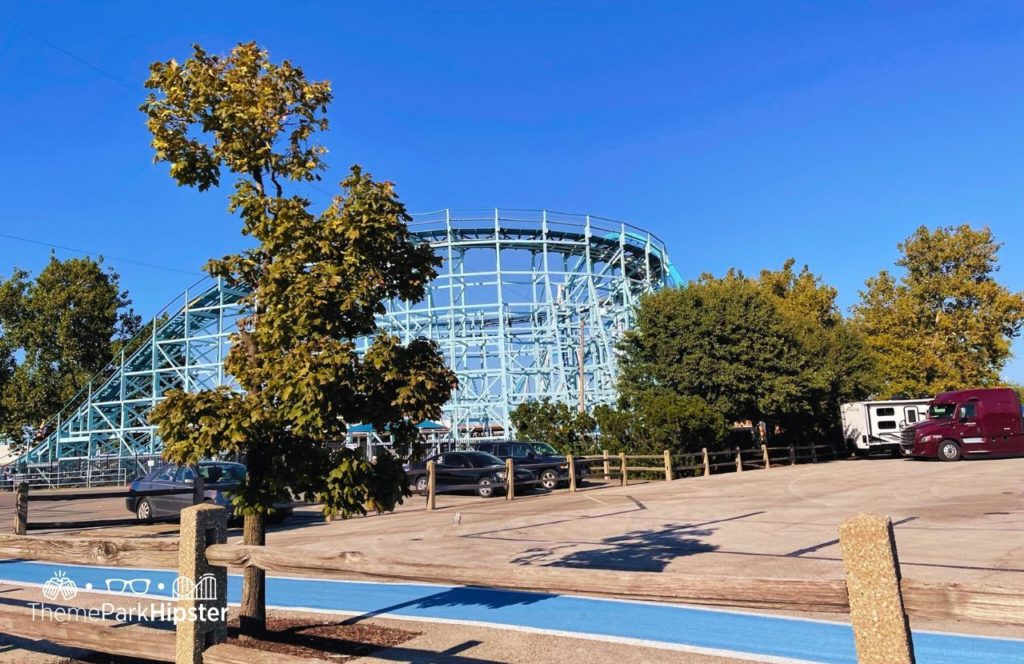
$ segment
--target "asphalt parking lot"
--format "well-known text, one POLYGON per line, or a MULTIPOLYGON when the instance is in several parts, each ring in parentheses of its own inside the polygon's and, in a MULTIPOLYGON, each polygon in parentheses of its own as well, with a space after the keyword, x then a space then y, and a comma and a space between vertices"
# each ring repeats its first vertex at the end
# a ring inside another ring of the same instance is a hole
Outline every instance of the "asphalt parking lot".
MULTIPOLYGON (((449 495, 439 496, 437 511, 425 512, 423 497, 415 496, 393 514, 326 523, 312 506, 301 508, 286 523, 271 528, 267 544, 353 550, 384 557, 429 560, 442 564, 486 566, 525 565, 786 578, 842 578, 842 570, 836 538, 839 522, 862 510, 889 515, 893 519, 904 576, 915 579, 991 586, 1024 587, 1024 459, 978 460, 950 463, 872 458, 626 486, 589 487, 577 493, 531 494, 512 501, 449 495)), ((120 500, 31 504, 30 521, 127 515, 120 500)), ((173 524, 99 529, 96 533, 142 536, 174 532, 173 524)), ((10 493, 0 496, 0 519, 13 520, 13 499, 10 493)), ((995 626, 968 630, 1009 635, 995 626)), ((964 625, 928 625, 964 631, 964 625)))

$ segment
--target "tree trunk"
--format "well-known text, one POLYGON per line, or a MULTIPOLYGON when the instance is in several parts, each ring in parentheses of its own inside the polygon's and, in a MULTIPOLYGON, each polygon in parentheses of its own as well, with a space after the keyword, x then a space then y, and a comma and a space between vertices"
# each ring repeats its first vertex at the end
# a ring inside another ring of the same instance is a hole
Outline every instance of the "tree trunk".
MULTIPOLYGON (((240 631, 243 636, 259 637, 266 631, 266 575, 264 570, 254 567, 246 567, 243 576, 243 588, 240 612, 240 631)), ((245 514, 243 530, 243 544, 265 546, 265 514, 245 514)))

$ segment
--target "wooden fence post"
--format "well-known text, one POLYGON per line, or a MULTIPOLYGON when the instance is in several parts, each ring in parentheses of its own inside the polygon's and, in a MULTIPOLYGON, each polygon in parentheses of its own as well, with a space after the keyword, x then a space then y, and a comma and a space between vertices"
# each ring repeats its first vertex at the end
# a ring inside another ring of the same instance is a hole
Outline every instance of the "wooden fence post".
POLYGON ((206 558, 207 545, 227 543, 227 511, 222 507, 209 504, 201 504, 181 510, 178 577, 172 586, 172 597, 178 600, 176 613, 183 616, 183 620, 176 620, 176 664, 202 664, 204 649, 227 640, 227 568, 211 565, 206 558))
POLYGON ((795 465, 796 461, 796 454, 794 445, 791 444, 788 446, 789 450, 789 455, 790 465, 795 465))
POLYGON ((607 450, 603 450, 603 463, 604 481, 610 481, 610 471, 609 454, 607 450))
POLYGON ((25 535, 27 531, 28 507, 29 484, 24 481, 17 483, 15 490, 15 502, 16 502, 14 530, 14 535, 25 535))
POLYGON ((619 458, 620 456, 621 480, 621 486, 627 486, 628 482, 627 462, 625 453, 620 451, 619 458))
POLYGON ((203 477, 200 472, 199 464, 193 464, 192 469, 194 474, 193 489, 192 505, 196 505, 203 504, 205 497, 205 482, 203 477))
POLYGON ((568 493, 576 493, 576 472, 575 468, 574 457, 571 453, 566 456, 567 467, 568 466, 569 482, 568 493))
POLYGON ((506 460, 506 500, 509 501, 513 500, 515 491, 514 484, 514 461, 510 458, 506 460))
POLYGON ((664 458, 665 480, 670 482, 673 478, 672 465, 672 459, 670 451, 666 449, 664 452, 664 458))
POLYGON ((770 458, 766 443, 761 445, 764 466, 765 470, 770 468, 770 458))
POLYGON ((817 453, 816 451, 817 447, 812 441, 811 445, 811 449, 812 463, 817 463, 818 459, 817 458, 817 453))
POLYGON ((740 446, 735 448, 736 453, 735 457, 736 471, 741 472, 743 471, 741 451, 740 446))
POLYGON ((914 652, 911 634, 901 592, 899 562, 890 518, 869 514, 860 514, 843 522, 839 528, 840 546, 849 598, 850 613, 859 664, 914 664, 914 652))
POLYGON ((436 463, 433 461, 427 461, 428 481, 427 510, 436 510, 436 463))
POLYGON ((710 475, 710 470, 709 455, 706 447, 702 448, 703 466, 703 475, 706 477, 710 475))

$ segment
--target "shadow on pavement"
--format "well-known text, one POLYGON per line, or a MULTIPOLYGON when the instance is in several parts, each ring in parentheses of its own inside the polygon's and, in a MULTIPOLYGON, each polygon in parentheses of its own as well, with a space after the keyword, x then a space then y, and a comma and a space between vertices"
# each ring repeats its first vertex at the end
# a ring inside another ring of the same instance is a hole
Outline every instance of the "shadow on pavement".
POLYGON ((488 609, 497 609, 508 606, 534 604, 557 596, 552 594, 514 591, 472 587, 458 587, 423 597, 374 610, 345 620, 343 624, 354 624, 370 618, 403 609, 414 608, 421 609, 443 607, 473 606, 488 609))
POLYGON ((689 524, 677 524, 658 529, 635 530, 624 534, 604 538, 596 548, 569 552, 554 560, 550 559, 553 551, 545 549, 531 549, 512 562, 518 564, 542 564, 546 566, 631 571, 659 572, 664 570, 675 558, 716 551, 719 547, 701 540, 713 533, 714 529, 697 529, 689 524))

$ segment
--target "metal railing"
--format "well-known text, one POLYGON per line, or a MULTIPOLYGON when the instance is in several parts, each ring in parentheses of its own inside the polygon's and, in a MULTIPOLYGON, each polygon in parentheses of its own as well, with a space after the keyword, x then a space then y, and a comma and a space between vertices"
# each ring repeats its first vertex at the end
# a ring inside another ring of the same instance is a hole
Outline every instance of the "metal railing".
POLYGON ((128 477, 127 470, 123 467, 104 469, 97 469, 89 468, 71 471, 50 471, 43 469, 30 467, 27 471, 10 474, 0 478, 0 491, 13 491, 17 484, 24 482, 33 488, 55 489, 66 488, 88 488, 106 486, 116 486, 128 484, 128 477))

